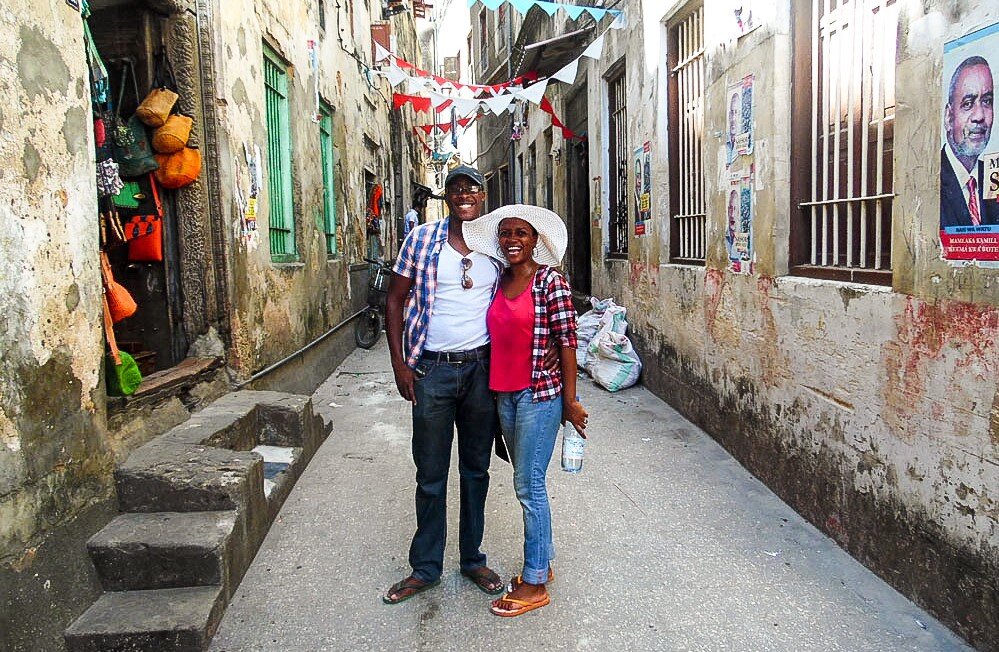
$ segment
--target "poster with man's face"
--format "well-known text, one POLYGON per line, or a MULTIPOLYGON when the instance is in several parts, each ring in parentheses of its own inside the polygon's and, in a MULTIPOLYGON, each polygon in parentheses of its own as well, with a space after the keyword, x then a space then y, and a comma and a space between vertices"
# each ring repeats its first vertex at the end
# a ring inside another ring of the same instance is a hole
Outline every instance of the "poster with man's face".
POLYGON ((999 24, 995 24, 944 44, 943 104, 941 137, 940 208, 940 237, 943 259, 959 264, 976 263, 994 267, 999 261, 999 135, 994 127, 994 82, 999 70, 999 24))

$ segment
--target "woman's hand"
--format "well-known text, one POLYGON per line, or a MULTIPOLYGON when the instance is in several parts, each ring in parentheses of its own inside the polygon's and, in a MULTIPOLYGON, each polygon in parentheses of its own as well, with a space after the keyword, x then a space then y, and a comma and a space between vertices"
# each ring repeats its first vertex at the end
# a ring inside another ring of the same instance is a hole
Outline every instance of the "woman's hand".
POLYGON ((588 414, 579 401, 574 398, 566 398, 563 403, 563 415, 562 422, 570 421, 581 437, 586 438, 585 430, 588 420, 588 414))

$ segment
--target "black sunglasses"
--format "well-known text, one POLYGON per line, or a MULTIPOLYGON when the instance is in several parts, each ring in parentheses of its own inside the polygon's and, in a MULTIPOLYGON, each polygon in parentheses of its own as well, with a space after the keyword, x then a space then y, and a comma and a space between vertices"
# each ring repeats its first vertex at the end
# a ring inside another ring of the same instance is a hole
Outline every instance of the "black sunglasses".
POLYGON ((472 288, 474 284, 473 279, 467 274, 468 270, 472 267, 473 261, 466 257, 461 259, 462 274, 461 279, 461 284, 464 290, 472 288))

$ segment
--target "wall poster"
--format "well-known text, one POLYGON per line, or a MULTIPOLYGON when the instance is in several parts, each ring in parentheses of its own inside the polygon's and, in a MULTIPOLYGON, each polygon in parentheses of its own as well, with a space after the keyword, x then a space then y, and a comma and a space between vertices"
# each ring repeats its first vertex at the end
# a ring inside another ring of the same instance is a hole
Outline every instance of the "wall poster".
POLYGON ((753 131, 754 122, 753 107, 753 93, 754 75, 748 75, 737 83, 729 85, 726 96, 727 118, 726 141, 727 155, 727 162, 730 166, 738 156, 751 155, 753 151, 754 136, 753 131))
POLYGON ((944 44, 943 67, 943 114, 941 134, 940 211, 939 234, 943 259, 958 265, 977 264, 981 266, 999 267, 999 138, 993 129, 994 78, 999 68, 999 22, 944 44))
POLYGON ((646 141, 643 146, 635 149, 634 154, 635 184, 635 235, 645 235, 647 231, 646 223, 650 219, 651 207, 651 146, 650 141, 646 141))
POLYGON ((729 261, 729 270, 735 273, 750 274, 754 271, 752 255, 753 199, 753 171, 751 167, 748 171, 731 173, 727 191, 726 208, 727 225, 725 235, 726 248, 729 261))
POLYGON ((726 133, 726 166, 729 182, 726 192, 726 223, 725 238, 729 272, 741 274, 752 274, 754 270, 753 233, 753 186, 755 166, 754 155, 754 104, 753 97, 754 75, 747 75, 737 82, 728 86, 726 97, 727 128, 726 133))

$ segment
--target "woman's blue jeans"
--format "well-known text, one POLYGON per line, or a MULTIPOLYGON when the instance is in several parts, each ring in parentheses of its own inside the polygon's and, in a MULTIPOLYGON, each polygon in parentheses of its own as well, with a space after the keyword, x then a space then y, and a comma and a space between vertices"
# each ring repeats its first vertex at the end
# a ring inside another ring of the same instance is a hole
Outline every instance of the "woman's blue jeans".
POLYGON ((502 429, 514 469, 514 487, 523 510, 524 532, 524 563, 522 578, 526 583, 543 584, 547 582, 549 566, 555 555, 552 537, 551 514, 546 484, 546 474, 553 452, 562 414, 562 397, 534 403, 529 388, 516 392, 502 392, 498 394, 497 408, 502 429))

